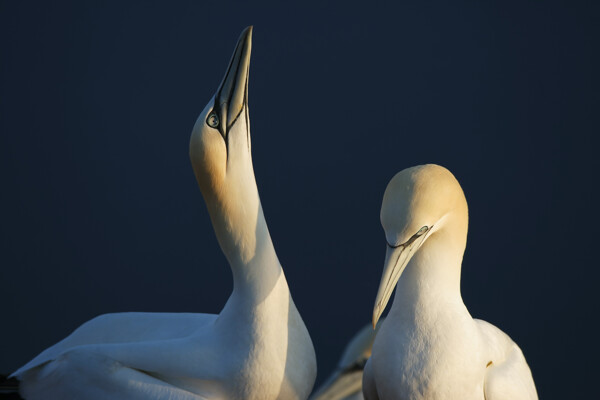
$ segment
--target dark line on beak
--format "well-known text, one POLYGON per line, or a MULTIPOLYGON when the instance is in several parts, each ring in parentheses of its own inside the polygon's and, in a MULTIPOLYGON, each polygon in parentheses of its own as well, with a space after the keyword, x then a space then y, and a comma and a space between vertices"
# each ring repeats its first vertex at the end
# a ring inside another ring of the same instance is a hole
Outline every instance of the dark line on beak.
MULTIPOLYGON (((243 54, 240 54, 240 58, 236 67, 236 75, 235 75, 233 83, 231 87, 231 91, 229 95, 228 101, 228 105, 230 106, 231 97, 233 94, 238 84, 239 72, 239 67, 243 60, 243 54)), ((242 110, 241 109, 230 124, 228 120, 227 129, 227 131, 232 127, 239 117, 240 113, 241 115, 242 110)), ((242 108, 245 107, 245 99, 247 83, 247 77, 246 75, 246 79, 244 91, 244 96, 242 104, 242 108)), ((228 112, 230 108, 231 107, 228 107, 228 112)))
MULTIPOLYGON (((217 93, 216 99, 217 103, 220 107, 219 99, 224 85, 222 85, 226 82, 229 75, 231 71, 231 67, 232 67, 234 63, 234 59, 232 59, 228 67, 228 69, 222 82, 217 93)), ((235 58, 235 56, 241 43, 241 41, 236 44, 236 47, 233 53, 233 58, 235 58)))
POLYGON ((247 143, 248 151, 250 151, 250 141, 249 120, 249 114, 247 102, 248 91, 249 71, 249 65, 248 63, 246 74, 246 79, 244 95, 243 106, 245 111, 246 123, 247 139, 247 143))
POLYGON ((421 235, 417 236, 417 234, 415 234, 409 239, 406 242, 394 245, 389 244, 386 239, 386 244, 391 248, 397 248, 401 246, 409 246, 416 240, 421 236, 429 234, 434 225, 432 225, 421 235))
MULTIPOLYGON (((221 100, 220 100, 223 88, 228 79, 232 69, 234 65, 235 56, 237 53, 240 46, 244 44, 244 41, 238 41, 234 50, 231 62, 229 64, 227 71, 217 92, 215 96, 215 102, 213 110, 216 110, 217 115, 221 116, 221 100)), ((222 124, 219 125, 219 130, 224 139, 226 143, 226 147, 228 147, 228 130, 231 125, 225 126, 222 124)), ((235 84, 237 80, 237 75, 232 85, 231 88, 235 88, 235 84)), ((238 67, 242 59, 240 54, 240 59, 236 67, 238 67)), ((228 95, 227 104, 230 97, 228 95)))

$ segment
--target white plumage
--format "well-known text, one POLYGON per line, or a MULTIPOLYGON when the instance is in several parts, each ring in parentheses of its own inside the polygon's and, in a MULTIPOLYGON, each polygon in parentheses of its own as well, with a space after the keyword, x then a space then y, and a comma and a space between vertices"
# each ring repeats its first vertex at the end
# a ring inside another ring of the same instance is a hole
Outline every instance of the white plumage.
POLYGON ((396 286, 396 294, 391 308, 374 342, 372 355, 365 368, 363 380, 363 392, 367 400, 417 400, 421 399, 502 400, 537 399, 536 389, 528 366, 519 347, 504 333, 489 323, 472 318, 462 300, 460 292, 461 262, 466 245, 468 218, 467 204, 460 185, 449 171, 437 165, 424 165, 400 171, 389 183, 384 196, 381 212, 381 220, 388 244, 384 269, 373 313, 373 324, 377 321, 396 286))
POLYGON ((378 323, 375 330, 370 324, 364 327, 355 334, 345 348, 336 368, 324 383, 311 395, 310 400, 363 400, 362 387, 363 369, 368 359, 371 355, 372 347, 376 334, 384 319, 382 318, 378 323))
POLYGON ((284 274, 274 249, 263 213, 257 189, 252 165, 247 97, 252 27, 242 33, 225 76, 216 94, 200 115, 193 129, 190 144, 191 161, 220 245, 231 266, 234 282, 233 292, 219 315, 199 314, 129 313, 103 315, 85 323, 66 338, 43 352, 13 374, 21 380, 21 393, 28 399, 107 399, 120 400, 145 399, 306 399, 311 391, 316 373, 316 360, 312 343, 305 326, 292 300, 284 274))

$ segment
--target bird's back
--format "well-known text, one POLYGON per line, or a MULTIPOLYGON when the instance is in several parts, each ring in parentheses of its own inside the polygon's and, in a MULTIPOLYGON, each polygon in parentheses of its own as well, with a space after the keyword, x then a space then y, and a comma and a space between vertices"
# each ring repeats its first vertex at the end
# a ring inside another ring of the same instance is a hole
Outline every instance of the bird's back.
POLYGON ((48 348, 15 372, 11 376, 20 376, 27 371, 45 363, 55 360, 66 352, 81 346, 92 345, 116 344, 150 342, 163 341, 177 339, 189 336, 206 325, 213 322, 217 316, 213 314, 175 313, 154 313, 128 312, 101 315, 86 322, 79 327, 72 333, 61 341, 48 348))

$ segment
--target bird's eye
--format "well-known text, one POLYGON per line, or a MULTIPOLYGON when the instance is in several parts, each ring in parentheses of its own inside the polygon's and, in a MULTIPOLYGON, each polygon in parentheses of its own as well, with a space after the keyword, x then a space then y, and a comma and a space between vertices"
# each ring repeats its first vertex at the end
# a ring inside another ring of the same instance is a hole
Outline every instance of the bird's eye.
POLYGON ((417 237, 418 237, 424 234, 429 228, 427 226, 423 226, 423 227, 419 229, 419 231, 414 235, 417 237))
POLYGON ((211 112, 207 118, 206 121, 207 125, 208 125, 213 128, 217 128, 219 125, 219 119, 216 113, 212 112, 211 112))

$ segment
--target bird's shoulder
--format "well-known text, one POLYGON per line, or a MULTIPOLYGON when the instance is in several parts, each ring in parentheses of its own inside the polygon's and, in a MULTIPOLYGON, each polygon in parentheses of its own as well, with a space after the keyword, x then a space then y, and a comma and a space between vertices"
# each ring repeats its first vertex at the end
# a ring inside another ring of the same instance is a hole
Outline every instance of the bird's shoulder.
POLYGON ((482 335, 483 343, 485 344, 484 355, 487 361, 484 385, 485 396, 487 400, 505 400, 512 399, 533 400, 538 398, 531 371, 519 346, 503 331, 486 321, 475 319, 482 335))

